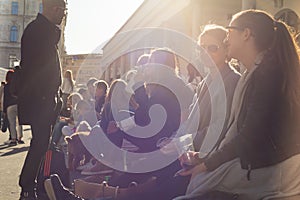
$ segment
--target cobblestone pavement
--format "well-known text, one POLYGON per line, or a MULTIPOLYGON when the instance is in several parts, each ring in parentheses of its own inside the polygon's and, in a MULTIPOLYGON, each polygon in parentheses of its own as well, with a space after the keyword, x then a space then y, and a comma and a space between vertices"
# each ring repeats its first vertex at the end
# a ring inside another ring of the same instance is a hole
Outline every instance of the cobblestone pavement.
POLYGON ((0 131, 0 200, 19 200, 20 187, 18 185, 19 175, 27 152, 30 144, 31 134, 30 130, 28 126, 24 126, 24 135, 23 139, 25 142, 25 144, 17 144, 19 145, 9 147, 9 146, 4 144, 5 141, 7 141, 9 136, 8 131, 4 133, 0 131))

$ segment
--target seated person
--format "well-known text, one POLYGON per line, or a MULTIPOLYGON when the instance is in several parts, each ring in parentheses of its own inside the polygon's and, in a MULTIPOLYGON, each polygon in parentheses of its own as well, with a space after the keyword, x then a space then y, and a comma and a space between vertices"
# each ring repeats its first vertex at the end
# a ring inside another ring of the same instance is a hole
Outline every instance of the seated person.
POLYGON ((107 92, 109 88, 108 84, 103 80, 100 80, 94 83, 96 89, 95 90, 95 108, 98 120, 102 119, 101 118, 101 114, 100 114, 102 110, 106 98, 107 92))
POLYGON ((88 123, 89 127, 93 127, 97 122, 97 119, 95 111, 92 108, 89 103, 88 103, 84 100, 80 100, 76 105, 75 109, 77 114, 78 115, 74 116, 74 120, 69 121, 68 125, 64 126, 62 130, 63 135, 68 136, 69 136, 76 132, 78 126, 82 121, 86 121, 88 123))
POLYGON ((82 100, 82 96, 78 93, 72 93, 72 94, 68 96, 67 101, 66 107, 63 108, 60 114, 60 116, 58 120, 54 126, 53 129, 52 139, 51 142, 55 144, 63 143, 63 139, 61 138, 62 134, 62 128, 67 125, 69 124, 73 124, 74 122, 74 117, 76 110, 73 109, 80 100, 82 100))
MULTIPOLYGON (((192 177, 185 196, 179 197, 175 200, 192 199, 214 190, 238 194, 241 199, 280 199, 300 194, 299 164, 300 160, 300 130, 299 121, 300 113, 299 100, 300 96, 299 83, 299 59, 294 41, 288 30, 287 26, 282 22, 276 20, 266 12, 257 10, 246 10, 234 15, 228 27, 227 43, 229 55, 243 64, 246 69, 239 80, 233 99, 233 107, 225 136, 220 142, 217 149, 206 157, 199 156, 201 152, 190 152, 194 167, 189 170, 182 171, 181 176, 191 175, 192 177)), ((180 160, 183 164, 185 160, 183 156, 180 160)))

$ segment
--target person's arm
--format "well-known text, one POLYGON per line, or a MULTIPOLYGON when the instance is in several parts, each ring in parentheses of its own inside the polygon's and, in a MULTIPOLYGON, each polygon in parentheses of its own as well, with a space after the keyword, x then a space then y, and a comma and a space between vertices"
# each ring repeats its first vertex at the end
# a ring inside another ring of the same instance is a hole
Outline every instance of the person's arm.
POLYGON ((200 173, 206 172, 208 170, 205 164, 205 163, 202 162, 191 169, 189 170, 184 170, 184 169, 179 171, 174 175, 176 176, 178 175, 183 176, 187 176, 191 175, 191 179, 192 178, 196 175, 200 173))
POLYGON ((7 106, 8 103, 7 100, 7 95, 8 97, 7 91, 8 91, 6 87, 8 87, 6 86, 8 85, 4 86, 3 91, 3 111, 6 115, 7 111, 8 104, 7 106))
POLYGON ((209 171, 212 171, 224 163, 242 155, 244 152, 253 153, 255 148, 263 148, 269 138, 270 131, 268 128, 272 123, 272 119, 277 115, 276 110, 277 102, 281 97, 280 91, 281 91, 280 86, 282 82, 282 77, 276 69, 263 69, 269 66, 260 66, 253 74, 247 89, 244 95, 245 95, 242 109, 238 119, 238 133, 233 139, 216 151, 209 157, 204 162, 209 171))
POLYGON ((62 79, 62 83, 61 87, 62 93, 66 93, 67 88, 66 90, 67 87, 66 78, 64 78, 62 79))

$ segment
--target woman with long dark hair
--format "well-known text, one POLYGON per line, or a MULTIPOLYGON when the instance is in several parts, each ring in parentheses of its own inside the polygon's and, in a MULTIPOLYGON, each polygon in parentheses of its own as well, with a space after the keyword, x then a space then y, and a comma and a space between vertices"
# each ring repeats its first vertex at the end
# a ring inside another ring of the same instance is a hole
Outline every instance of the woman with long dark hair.
MULTIPOLYGON (((245 66, 246 70, 239 81, 234 96, 231 114, 226 135, 219 145, 217 150, 202 159, 197 152, 189 152, 194 158, 195 167, 180 174, 182 175, 192 175, 186 196, 177 199, 189 199, 214 190, 239 194, 242 199, 267 199, 292 196, 300 193, 299 165, 300 159, 299 94, 299 60, 295 43, 286 26, 283 22, 277 21, 266 12, 255 10, 246 10, 234 15, 228 27, 228 36, 227 41, 229 56, 236 59, 245 66)), ((184 164, 185 160, 183 157, 179 159, 184 164)))

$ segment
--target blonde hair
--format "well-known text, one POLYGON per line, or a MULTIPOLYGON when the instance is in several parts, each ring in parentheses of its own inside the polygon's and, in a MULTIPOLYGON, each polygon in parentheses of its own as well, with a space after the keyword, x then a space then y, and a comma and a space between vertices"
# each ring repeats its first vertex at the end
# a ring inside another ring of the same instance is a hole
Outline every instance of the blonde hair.
POLYGON ((222 26, 214 24, 207 24, 209 25, 205 25, 203 30, 199 36, 198 39, 198 44, 202 36, 207 35, 209 35, 218 40, 221 41, 222 44, 225 39, 226 39, 227 35, 227 30, 222 26))

